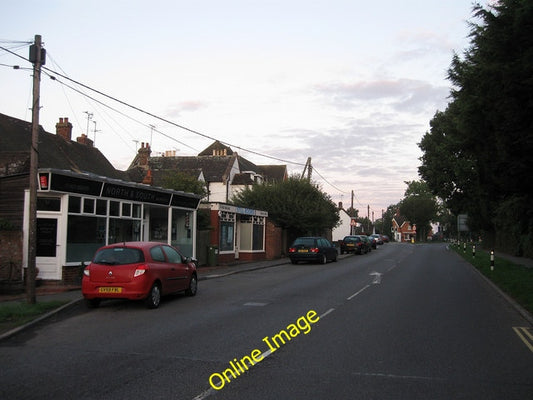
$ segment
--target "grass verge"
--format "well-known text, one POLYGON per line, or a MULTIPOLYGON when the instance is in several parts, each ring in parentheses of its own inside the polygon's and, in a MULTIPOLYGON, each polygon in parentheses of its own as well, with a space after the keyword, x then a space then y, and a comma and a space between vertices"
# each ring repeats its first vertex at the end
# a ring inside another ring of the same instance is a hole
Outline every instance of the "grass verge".
POLYGON ((0 303, 0 334, 4 333, 10 330, 27 323, 69 302, 66 300, 55 301, 39 302, 35 304, 30 304, 23 302, 12 302, 0 303))
POLYGON ((533 268, 524 267, 502 258, 494 256, 494 268, 491 267, 490 253, 485 250, 479 250, 482 246, 476 246, 476 252, 474 257, 471 245, 467 246, 466 252, 461 244, 452 246, 452 248, 467 261, 469 262, 503 291, 512 298, 531 314, 533 314, 533 268))

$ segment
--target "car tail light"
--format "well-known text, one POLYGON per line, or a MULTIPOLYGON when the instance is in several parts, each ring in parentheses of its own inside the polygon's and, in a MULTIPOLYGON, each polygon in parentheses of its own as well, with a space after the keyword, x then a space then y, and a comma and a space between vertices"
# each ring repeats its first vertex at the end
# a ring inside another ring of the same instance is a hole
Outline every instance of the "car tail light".
POLYGON ((319 251, 319 249, 317 248, 310 248, 310 252, 314 253, 318 253, 319 251))
POLYGON ((134 273, 134 277, 137 277, 142 275, 149 269, 147 265, 141 265, 137 267, 134 273))
POLYGON ((292 247, 290 248, 289 249, 289 253, 295 253, 296 251, 296 249, 292 247))

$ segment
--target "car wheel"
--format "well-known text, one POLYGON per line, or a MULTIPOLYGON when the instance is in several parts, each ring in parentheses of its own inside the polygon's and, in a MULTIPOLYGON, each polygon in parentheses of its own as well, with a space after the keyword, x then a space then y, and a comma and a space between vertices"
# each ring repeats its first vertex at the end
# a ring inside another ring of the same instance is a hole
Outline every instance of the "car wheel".
POLYGON ((149 293, 145 301, 148 308, 153 309, 157 308, 159 306, 161 299, 161 289, 158 283, 154 283, 151 288, 149 293))
POLYGON ((326 264, 327 262, 327 258, 325 254, 324 253, 321 257, 320 262, 322 264, 326 264))
POLYGON ((186 293, 187 296, 195 296, 197 292, 198 284, 196 275, 192 275, 189 285, 189 286, 185 293, 186 293))
POLYGON ((337 254, 335 253, 332 260, 333 262, 337 262, 337 254))
POLYGON ((88 308, 97 308, 100 304, 101 299, 86 299, 85 302, 88 308))

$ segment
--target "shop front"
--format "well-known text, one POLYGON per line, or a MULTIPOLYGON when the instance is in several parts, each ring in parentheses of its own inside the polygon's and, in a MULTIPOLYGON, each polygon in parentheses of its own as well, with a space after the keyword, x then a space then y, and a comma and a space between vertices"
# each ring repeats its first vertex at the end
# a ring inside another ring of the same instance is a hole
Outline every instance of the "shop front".
MULTIPOLYGON (((69 171, 50 169, 39 169, 39 187, 37 195, 36 248, 36 266, 38 270, 37 277, 46 280, 69 280, 71 275, 77 276, 81 266, 89 263, 98 247, 118 242, 147 240, 163 242, 177 247, 185 256, 196 257, 196 213, 201 198, 197 195, 106 178, 90 174, 79 174, 69 171)), ((27 254, 29 218, 29 207, 25 205, 24 226, 24 258, 27 254)), ((29 191, 25 191, 25 204, 29 205, 29 191)), ((28 265, 25 258, 23 264, 28 265)))
POLYGON ((261 260, 266 258, 266 231, 268 212, 241 207, 234 206, 222 203, 209 203, 204 206, 209 207, 211 211, 211 224, 212 228, 210 241, 211 247, 216 247, 216 262, 219 264, 225 264, 232 263, 236 261, 244 261, 261 260))

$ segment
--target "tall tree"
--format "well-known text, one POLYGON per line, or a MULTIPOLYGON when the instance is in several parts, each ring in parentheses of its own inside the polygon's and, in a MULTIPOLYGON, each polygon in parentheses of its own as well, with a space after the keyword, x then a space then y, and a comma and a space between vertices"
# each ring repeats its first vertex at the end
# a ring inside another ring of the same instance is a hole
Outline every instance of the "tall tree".
POLYGON ((454 213, 465 212, 469 215, 468 223, 471 228, 477 228, 486 232, 490 239, 497 230, 503 237, 508 235, 507 229, 513 227, 514 240, 529 248, 533 255, 533 213, 530 206, 532 198, 527 182, 533 169, 533 55, 533 2, 529 0, 502 0, 486 8, 478 4, 473 7, 473 14, 478 23, 471 23, 470 46, 461 57, 457 54, 453 57, 447 78, 452 82, 451 101, 445 112, 437 112, 430 125, 430 130, 423 138, 419 145, 423 152, 419 173, 436 195, 442 198, 454 213), (511 205, 516 209, 510 212, 511 205))

